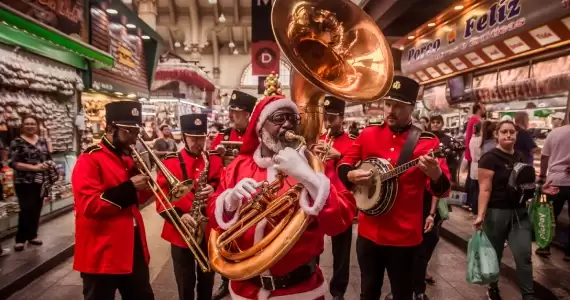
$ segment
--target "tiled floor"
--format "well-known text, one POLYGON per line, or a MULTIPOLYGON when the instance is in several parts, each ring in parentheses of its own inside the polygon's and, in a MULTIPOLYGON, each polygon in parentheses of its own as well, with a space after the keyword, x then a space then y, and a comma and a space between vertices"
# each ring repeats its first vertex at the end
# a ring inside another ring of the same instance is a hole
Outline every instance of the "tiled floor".
MULTIPOLYGON (((534 254, 534 252, 537 248, 537 245, 533 243, 533 254, 532 258, 533 270, 533 276, 534 280, 549 288, 559 299, 570 299, 570 263, 563 260, 564 254, 559 248, 555 247, 551 249, 552 255, 548 258, 544 258, 534 254)), ((474 228, 472 225, 473 221, 469 212, 456 208, 450 216, 450 220, 445 222, 443 226, 448 228, 467 238, 473 234, 474 228)), ((514 258, 509 247, 506 247, 503 256, 502 262, 505 264, 514 268, 515 264, 514 258)))
MULTIPOLYGON (((435 300, 479 300, 486 299, 484 287, 471 285, 465 282, 466 262, 464 253, 442 239, 438 246, 429 269, 437 282, 435 286, 428 287, 428 295, 435 300)), ((152 259, 150 265, 151 279, 157 300, 166 300, 177 299, 176 286, 174 279, 170 257, 169 245, 159 237, 162 226, 162 220, 156 213, 152 205, 143 210, 152 259)), ((71 269, 72 259, 67 261, 35 281, 23 290, 13 295, 9 300, 30 300, 34 299, 51 300, 70 300, 81 299, 81 280, 78 273, 71 269)), ((353 246, 351 262, 351 275, 350 284, 346 296, 347 300, 358 300, 359 284, 359 270, 353 246)), ((326 238, 326 250, 321 259, 322 267, 328 279, 332 273, 332 257, 330 251, 330 239, 326 238)), ((503 299, 510 300, 521 299, 512 282, 506 282, 502 280, 502 291, 503 299)), ((389 285, 386 278, 384 285, 388 293, 389 285)), ((217 275, 216 287, 219 280, 217 275)), ((327 295, 327 300, 332 298, 327 295)))

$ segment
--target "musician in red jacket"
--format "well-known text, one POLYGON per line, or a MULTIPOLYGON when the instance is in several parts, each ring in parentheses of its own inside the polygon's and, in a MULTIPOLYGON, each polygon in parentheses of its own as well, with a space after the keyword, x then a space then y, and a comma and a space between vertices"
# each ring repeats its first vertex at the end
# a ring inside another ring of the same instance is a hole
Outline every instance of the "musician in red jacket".
POLYGON ((221 141, 242 142, 242 138, 247 128, 250 116, 257 101, 257 98, 246 93, 234 90, 230 98, 229 105, 229 118, 232 126, 218 133, 218 134, 211 144, 211 150, 219 150, 222 148, 221 141))
MULTIPOLYGON (((343 130, 342 125, 344 118, 344 113, 346 102, 332 96, 326 96, 324 101, 325 115, 325 127, 329 133, 321 136, 319 142, 313 150, 320 155, 326 155, 325 160, 325 173, 332 182, 339 182, 337 173, 336 172, 337 164, 350 148, 353 142, 356 137, 348 134, 343 130), (327 146, 327 140, 332 142, 331 148, 327 146)), ((337 235, 331 237, 332 243, 333 265, 333 275, 331 280, 329 289, 334 300, 343 298, 349 282, 350 257, 352 240, 352 226, 349 226, 347 230, 337 235)), ((352 194, 341 184, 336 188, 347 192, 345 196, 353 200, 352 194)))
MULTIPOLYGON (((355 205, 335 188, 331 180, 323 173, 314 171, 305 158, 303 146, 298 152, 284 138, 285 133, 296 128, 300 121, 299 111, 292 100, 279 96, 272 96, 264 99, 256 107, 251 118, 240 153, 224 171, 220 180, 220 185, 209 201, 209 210, 218 231, 225 231, 238 221, 240 207, 252 199, 261 183, 265 181, 274 182, 279 171, 287 175, 284 185, 277 195, 281 195, 296 183, 301 183, 303 187, 299 199, 299 206, 311 219, 310 225, 303 231, 299 239, 283 257, 259 276, 246 280, 232 280, 230 283, 232 299, 282 299, 315 299, 324 300, 326 289, 325 279, 316 261, 324 247, 324 233, 333 236, 345 231, 351 225, 355 212, 355 205)), ((271 230, 272 225, 265 219, 236 239, 236 248, 245 250, 264 239, 271 230)), ((273 218, 277 222, 282 218, 278 215, 273 218)))
MULTIPOLYGON (((205 144, 207 132, 207 114, 188 114, 180 117, 180 124, 185 147, 177 153, 167 155, 163 161, 166 168, 180 181, 194 180, 194 187, 192 192, 172 203, 172 207, 166 207, 158 200, 156 204, 158 213, 165 218, 162 234, 162 238, 171 243, 171 252, 177 286, 180 300, 211 300, 214 281, 214 272, 203 272, 197 263, 193 254, 173 224, 166 211, 170 209, 170 213, 177 214, 185 225, 189 228, 195 228, 196 222, 191 215, 191 209, 196 209, 194 200, 196 195, 203 199, 202 215, 207 217, 206 211, 207 199, 217 186, 223 168, 221 158, 216 155, 208 156, 208 169, 204 171, 206 163, 202 154, 205 144), (204 182, 205 186, 201 187, 199 179, 203 172, 207 172, 204 182), (195 299, 195 286, 198 294, 195 299)), ((201 245, 203 252, 207 258, 207 240, 210 229, 205 228, 201 245)), ((166 191, 169 189, 163 173, 159 172, 157 179, 160 186, 166 191)))
POLYGON ((431 157, 426 154, 439 148, 439 140, 431 133, 418 131, 412 124, 412 116, 420 85, 412 79, 402 76, 395 76, 390 90, 384 101, 384 109, 385 123, 365 128, 341 160, 338 167, 339 176, 350 190, 355 184, 366 186, 379 183, 373 181, 373 172, 354 168, 357 163, 373 157, 385 159, 392 165, 396 165, 402 152, 409 136, 414 137, 409 145, 411 156, 406 162, 415 159, 419 159, 418 166, 407 170, 396 179, 399 185, 392 208, 387 213, 377 216, 372 216, 360 213, 356 250, 361 272, 361 300, 376 300, 380 299, 384 272, 388 272, 394 300, 412 300, 412 281, 415 252, 422 240, 423 226, 423 196, 426 185, 434 196, 443 197, 450 189, 449 172, 444 159, 431 157))
POLYGON ((149 281, 149 271, 148 267, 149 257, 143 220, 138 205, 147 201, 151 196, 147 182, 149 177, 139 174, 131 156, 131 146, 135 145, 142 121, 141 116, 141 104, 133 101, 120 101, 110 103, 105 106, 107 127, 101 143, 88 148, 79 157, 74 168, 71 180, 74 194, 76 221, 74 269, 80 272, 83 280, 83 295, 85 300, 114 300, 117 288, 124 300, 151 300, 155 298, 149 281))
MULTIPOLYGON (((231 127, 221 131, 211 143, 211 150, 214 150, 222 156, 225 165, 227 165, 234 156, 228 157, 225 156, 226 148, 221 144, 222 141, 231 142, 243 142, 242 138, 246 131, 250 116, 257 102, 257 98, 246 93, 234 90, 230 96, 229 107, 229 118, 231 123, 231 127)), ((222 284, 217 289, 213 296, 213 300, 220 300, 229 294, 228 283, 228 279, 222 276, 222 284)))

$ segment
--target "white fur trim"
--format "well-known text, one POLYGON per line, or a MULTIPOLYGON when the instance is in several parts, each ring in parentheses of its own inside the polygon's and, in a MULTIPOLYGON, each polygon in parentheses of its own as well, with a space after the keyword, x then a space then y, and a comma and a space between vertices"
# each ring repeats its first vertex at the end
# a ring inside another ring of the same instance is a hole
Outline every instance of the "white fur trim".
POLYGON ((279 109, 284 108, 288 108, 292 109, 296 113, 298 113, 298 108, 292 100, 286 98, 282 98, 274 101, 266 105, 261 112, 258 120, 256 124, 256 132, 260 131, 263 124, 269 116, 279 109))
POLYGON ((302 190, 299 201, 300 208, 306 213, 314 216, 318 215, 323 208, 327 201, 329 197, 330 193, 330 180, 325 174, 321 173, 315 173, 316 175, 309 180, 311 181, 304 184, 305 188, 302 190), (309 194, 313 201, 313 206, 310 205, 309 194))
POLYGON ((237 209, 236 207, 235 213, 232 219, 227 222, 224 221, 225 201, 227 197, 234 189, 228 189, 223 192, 216 198, 215 207, 215 215, 216 221, 218 225, 221 229, 226 230, 237 222, 238 218, 238 211, 242 204, 240 200, 237 209))
POLYGON ((258 146, 253 155, 254 162, 259 166, 257 167, 263 168, 261 169, 266 169, 273 165, 273 162, 271 157, 262 157, 261 154, 261 143, 260 146, 258 146))
MULTIPOLYGON (((259 293, 257 300, 313 300, 326 295, 327 289, 327 282, 325 279, 322 284, 318 287, 316 289, 300 293, 288 295, 279 296, 275 297, 269 297, 269 295, 262 297, 259 293)), ((252 300, 254 299, 249 299, 238 295, 233 291, 230 284, 229 288, 230 294, 232 300, 252 300)))

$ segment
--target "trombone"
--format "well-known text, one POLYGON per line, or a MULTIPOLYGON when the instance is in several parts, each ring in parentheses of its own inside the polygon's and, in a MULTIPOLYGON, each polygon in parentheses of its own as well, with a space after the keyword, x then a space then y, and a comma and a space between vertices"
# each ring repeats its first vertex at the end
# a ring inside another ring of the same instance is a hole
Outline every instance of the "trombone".
POLYGON ((138 164, 140 172, 149 177, 148 183, 156 199, 173 225, 184 241, 194 256, 203 272, 209 272, 211 269, 209 259, 200 247, 200 245, 194 237, 193 233, 195 229, 188 226, 182 222, 181 218, 174 209, 172 203, 178 200, 191 191, 193 184, 192 180, 181 181, 174 176, 164 165, 148 146, 144 142, 139 135, 138 140, 143 146, 145 150, 142 154, 138 152, 134 145, 131 148, 133 157, 138 164), (151 171, 142 158, 143 153, 149 153, 149 159, 155 163, 158 169, 164 176, 168 185, 169 189, 167 196, 152 175, 151 171))

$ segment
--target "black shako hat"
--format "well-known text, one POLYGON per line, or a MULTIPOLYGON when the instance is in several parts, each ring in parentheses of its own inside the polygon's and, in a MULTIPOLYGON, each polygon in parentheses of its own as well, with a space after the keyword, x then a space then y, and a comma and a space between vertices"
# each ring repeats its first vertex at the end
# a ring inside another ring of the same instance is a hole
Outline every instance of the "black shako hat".
POLYGON ((181 131, 184 135, 191 136, 207 136, 207 114, 188 114, 180 116, 181 131))
POLYGON ((419 83, 412 79, 404 76, 395 75, 390 89, 386 96, 382 99, 392 100, 396 101, 410 105, 415 105, 418 95, 420 87, 419 83))
POLYGON ((257 98, 253 96, 246 93, 234 90, 230 96, 229 105, 230 110, 242 111, 246 111, 252 113, 257 101, 257 98))
POLYGON ((335 115, 343 115, 345 110, 346 102, 333 96, 327 95, 324 99, 324 106, 325 112, 326 114, 335 115))
POLYGON ((134 101, 117 101, 115 102, 111 102, 105 105, 106 115, 106 123, 110 125, 126 126, 133 127, 138 127, 142 125, 142 104, 138 102, 134 101))

